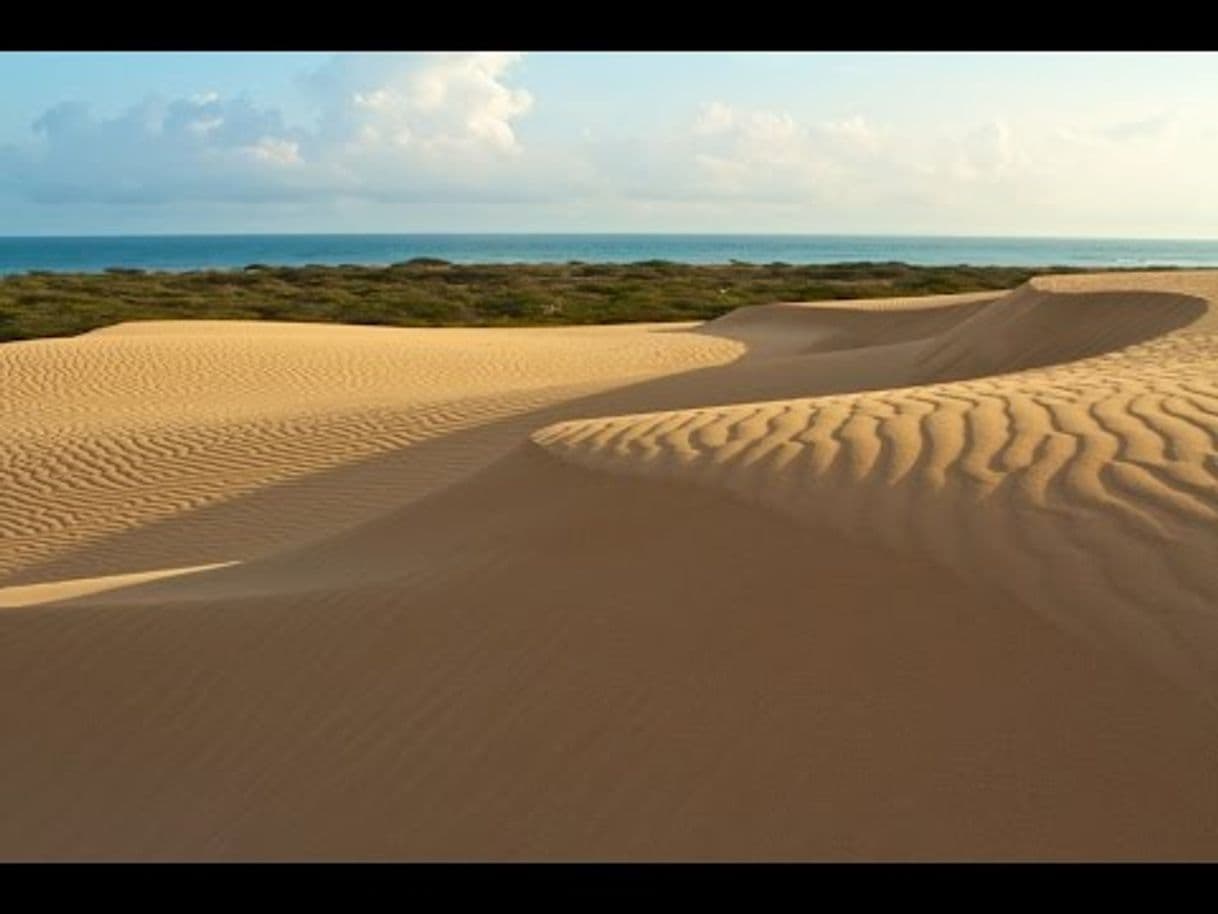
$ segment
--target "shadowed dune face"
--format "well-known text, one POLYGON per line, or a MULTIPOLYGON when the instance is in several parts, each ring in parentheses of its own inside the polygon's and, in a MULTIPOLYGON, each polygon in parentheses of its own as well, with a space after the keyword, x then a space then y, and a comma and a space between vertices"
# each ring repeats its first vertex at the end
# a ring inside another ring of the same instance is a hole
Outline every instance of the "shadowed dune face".
POLYGON ((443 331, 166 324, 120 327, 72 340, 0 347, 0 368, 19 380, 4 420, 19 433, 0 442, 0 482, 17 495, 0 509, 0 606, 0 809, 0 856, 11 858, 783 859, 1208 858, 1218 853, 1216 570, 1218 546, 1218 273, 1175 273, 1042 279, 1009 295, 748 308, 701 327, 443 331))
POLYGON ((1192 295, 1150 291, 1058 291, 1029 284, 1003 298, 992 302, 950 328, 928 346, 921 363, 922 381, 951 380, 1005 373, 1073 361, 1111 352, 1196 324, 1208 314, 1207 300, 1192 295))
POLYGON ((819 302, 815 304, 783 303, 740 309, 702 325, 700 332, 745 343, 754 356, 800 355, 886 345, 933 337, 969 319, 1003 295, 992 293, 967 293, 909 299, 885 299, 862 302, 819 302))

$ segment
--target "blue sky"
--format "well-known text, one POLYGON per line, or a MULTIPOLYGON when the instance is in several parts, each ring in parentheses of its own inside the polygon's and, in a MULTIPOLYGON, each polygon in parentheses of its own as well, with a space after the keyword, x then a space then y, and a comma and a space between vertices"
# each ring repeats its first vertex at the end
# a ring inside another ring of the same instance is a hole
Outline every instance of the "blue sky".
POLYGON ((813 232, 1218 237, 1218 54, 502 53, 486 54, 164 53, 0 53, 0 234, 94 234, 201 232, 656 231, 813 232))

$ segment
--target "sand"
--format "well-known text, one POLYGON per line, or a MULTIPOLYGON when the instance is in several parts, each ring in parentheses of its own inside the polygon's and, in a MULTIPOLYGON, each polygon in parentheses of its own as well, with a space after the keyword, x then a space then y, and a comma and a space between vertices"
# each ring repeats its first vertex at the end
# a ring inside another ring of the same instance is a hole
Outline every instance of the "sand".
POLYGON ((0 349, 0 859, 1215 859, 1218 847, 1218 272, 1040 278, 1011 293, 747 308, 703 325, 434 330, 229 322, 147 322, 0 349))

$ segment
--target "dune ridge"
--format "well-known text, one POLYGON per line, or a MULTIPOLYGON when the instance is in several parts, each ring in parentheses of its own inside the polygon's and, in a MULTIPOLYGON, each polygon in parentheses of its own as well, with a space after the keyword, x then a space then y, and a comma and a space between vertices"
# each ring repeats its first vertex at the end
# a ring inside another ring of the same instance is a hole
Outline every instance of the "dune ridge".
POLYGON ((531 439, 551 453, 590 467, 710 485, 866 542, 920 554, 1015 595, 1073 629, 1120 638, 1130 650, 1151 656, 1159 666, 1218 696, 1218 572, 1214 564, 1218 510, 1215 446, 1218 441, 1218 336, 1214 335, 1218 282, 1204 274, 1186 287, 1192 294, 1106 290, 1102 279, 1032 284, 989 304, 930 342, 918 362, 924 378, 1002 371, 995 376, 876 392, 574 421, 538 430, 531 439), (1154 340, 1121 347, 1122 342, 1150 335, 1173 326, 1154 340), (1075 358, 1111 346, 1109 355, 1075 358))

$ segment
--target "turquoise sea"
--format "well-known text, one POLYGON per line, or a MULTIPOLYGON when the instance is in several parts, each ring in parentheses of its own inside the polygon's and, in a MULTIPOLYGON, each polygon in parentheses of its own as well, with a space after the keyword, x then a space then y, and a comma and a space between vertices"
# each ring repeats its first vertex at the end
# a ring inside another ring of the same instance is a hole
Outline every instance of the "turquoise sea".
POLYGON ((0 274, 30 271, 100 271, 114 267, 177 271, 242 267, 255 263, 272 265, 337 264, 385 265, 418 257, 433 257, 461 263, 628 262, 656 259, 688 263, 726 263, 733 260, 754 263, 816 264, 866 261, 937 265, 1078 266, 1083 267, 1218 266, 1218 240, 1126 240, 1120 239, 806 235, 557 234, 376 234, 300 235, 236 235, 45 237, 0 237, 0 274))

